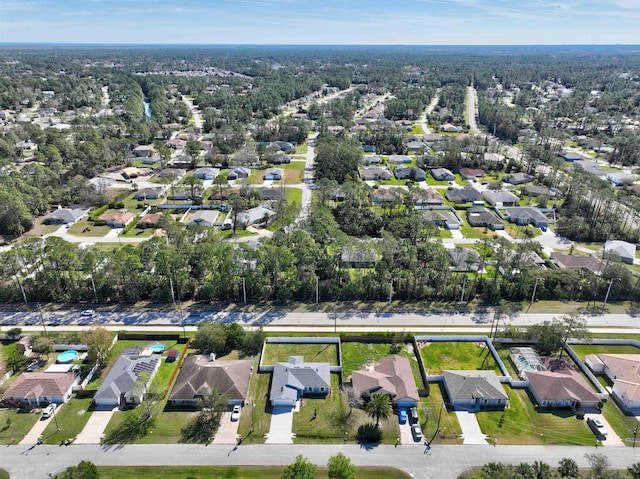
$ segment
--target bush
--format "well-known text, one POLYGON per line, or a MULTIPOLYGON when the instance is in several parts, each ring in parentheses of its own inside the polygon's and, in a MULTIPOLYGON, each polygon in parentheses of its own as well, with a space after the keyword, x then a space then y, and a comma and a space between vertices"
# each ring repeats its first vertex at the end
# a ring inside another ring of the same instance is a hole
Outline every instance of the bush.
POLYGON ((140 219, 140 216, 136 216, 129 224, 125 226, 125 227, 120 234, 120 235, 124 235, 127 233, 137 225, 140 219))
POLYGON ((372 423, 368 423, 360 426, 357 431, 356 438, 359 443, 378 443, 382 441, 383 432, 381 428, 377 425, 372 423))
POLYGON ((109 205, 104 205, 94 210, 88 217, 88 219, 94 221, 109 208, 109 205))
POLYGON ((585 416, 585 413, 581 411, 580 411, 576 413, 576 419, 580 420, 584 420, 585 416))

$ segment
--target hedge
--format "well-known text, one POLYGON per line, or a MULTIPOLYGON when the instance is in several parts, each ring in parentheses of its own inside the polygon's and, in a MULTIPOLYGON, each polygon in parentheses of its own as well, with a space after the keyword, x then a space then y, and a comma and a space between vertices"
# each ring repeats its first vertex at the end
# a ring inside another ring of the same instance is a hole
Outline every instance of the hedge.
POLYGON ((104 205, 94 210, 89 216, 89 220, 95 221, 96 219, 108 209, 109 205, 104 205))

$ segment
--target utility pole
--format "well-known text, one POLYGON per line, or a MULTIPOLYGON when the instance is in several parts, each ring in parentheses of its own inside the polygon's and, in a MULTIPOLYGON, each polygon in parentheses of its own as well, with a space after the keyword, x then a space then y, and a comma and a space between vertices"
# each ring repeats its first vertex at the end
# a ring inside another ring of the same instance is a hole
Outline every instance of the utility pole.
POLYGON ((535 296, 538 284, 538 282, 540 278, 538 276, 535 281, 532 295, 530 303, 531 306, 535 300, 535 296))
POLYGON ((392 303, 393 287, 393 279, 391 279, 389 283, 389 295, 388 304, 390 304, 392 303))
POLYGON ((252 421, 251 432, 255 431, 254 430, 255 422, 255 411, 256 405, 254 400, 252 398, 252 404, 251 402, 252 410, 252 421))
POLYGON ((316 274, 316 279, 315 298, 315 304, 318 305, 319 303, 319 278, 316 274))
POLYGON ((43 328, 44 334, 47 335, 47 331, 45 323, 44 316, 41 309, 41 305, 38 301, 37 306, 40 318, 43 328))
POLYGON ((462 303, 464 302, 465 286, 466 287, 467 276, 465 273, 463 277, 463 282, 461 295, 460 300, 459 302, 462 303))
POLYGON ((97 304, 99 303, 98 299, 97 292, 93 276, 91 273, 90 276, 92 287, 94 293, 95 303, 97 304))
POLYGON ((619 278, 611 278, 608 286, 606 294, 604 300, 603 304, 603 308, 606 308, 606 306, 610 293, 612 287, 613 281, 617 279, 619 280, 619 278))
POLYGON ((242 276, 242 280, 243 296, 243 302, 246 306, 247 302, 246 287, 245 278, 246 277, 242 276))

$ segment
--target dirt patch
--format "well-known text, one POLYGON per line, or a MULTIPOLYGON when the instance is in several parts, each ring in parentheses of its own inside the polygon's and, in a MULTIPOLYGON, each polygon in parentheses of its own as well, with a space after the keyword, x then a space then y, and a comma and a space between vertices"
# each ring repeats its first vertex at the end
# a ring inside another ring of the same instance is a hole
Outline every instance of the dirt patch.
POLYGON ((431 343, 432 342, 424 341, 417 341, 417 345, 419 350, 420 350, 430 345, 431 343))

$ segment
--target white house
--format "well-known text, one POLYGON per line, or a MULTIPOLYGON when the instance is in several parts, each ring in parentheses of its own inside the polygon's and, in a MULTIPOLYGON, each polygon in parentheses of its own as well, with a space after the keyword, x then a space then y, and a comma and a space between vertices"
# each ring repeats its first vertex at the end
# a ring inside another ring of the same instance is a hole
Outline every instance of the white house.
POLYGON ((61 404, 68 401, 71 397, 73 386, 78 384, 80 378, 74 373, 45 373, 28 372, 22 374, 11 384, 2 397, 3 401, 16 406, 23 407, 38 407, 45 406, 51 403, 61 404))

